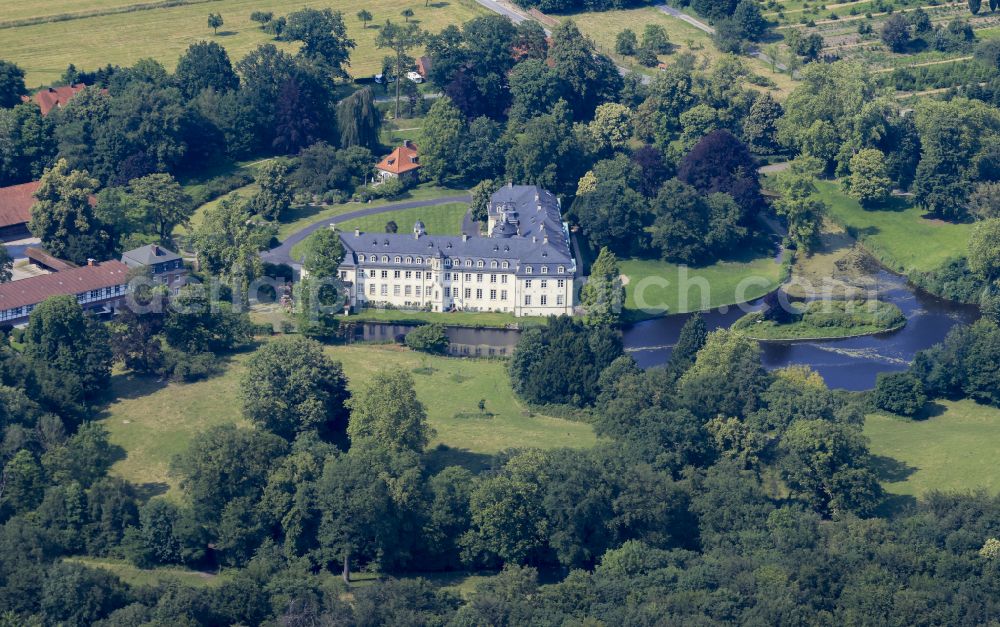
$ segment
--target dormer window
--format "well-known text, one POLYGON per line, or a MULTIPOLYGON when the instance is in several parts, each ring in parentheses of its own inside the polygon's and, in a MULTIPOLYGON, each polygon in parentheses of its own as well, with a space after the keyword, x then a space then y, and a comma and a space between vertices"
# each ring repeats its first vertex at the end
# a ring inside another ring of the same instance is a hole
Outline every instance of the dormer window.
POLYGON ((532 267, 530 266, 526 266, 526 273, 531 274, 532 272, 532 267))
POLYGON ((541 274, 547 274, 547 266, 544 266, 544 264, 541 268, 541 274))
POLYGON ((492 260, 494 261, 491 261, 491 267, 492 269, 496 269, 498 266, 498 264, 496 260, 492 260))
POLYGON ((558 269, 558 274, 564 274, 565 272, 565 267, 563 266, 559 266, 558 269))
POLYGON ((509 262, 505 261, 503 262, 502 263, 502 269, 508 269, 509 267, 509 262))
POLYGON ((411 264, 412 262, 412 258, 410 257, 406 257, 405 259, 405 263, 407 264, 411 264))
POLYGON ((414 260, 417 265, 420 265, 422 262, 422 258, 418 257, 417 256, 414 260))
POLYGON ((477 268, 483 268, 484 266, 484 261, 482 260, 478 260, 476 266, 477 264, 477 268))
POLYGON ((472 260, 470 259, 466 259, 465 262, 466 267, 471 267, 472 265, 472 260))
POLYGON ((381 258, 382 263, 388 263, 388 257, 386 256, 382 256, 382 260, 381 258))
POLYGON ((401 258, 400 256, 396 256, 394 259, 394 263, 398 264, 401 263, 401 258))

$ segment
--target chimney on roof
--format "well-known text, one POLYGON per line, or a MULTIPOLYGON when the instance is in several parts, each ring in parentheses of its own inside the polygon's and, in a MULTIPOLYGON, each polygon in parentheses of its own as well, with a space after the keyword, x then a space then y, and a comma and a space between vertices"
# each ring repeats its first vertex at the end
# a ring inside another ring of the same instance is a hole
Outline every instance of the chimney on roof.
POLYGON ((87 261, 87 266, 92 267, 96 265, 96 260, 93 258, 88 258, 87 261))
POLYGON ((463 233, 462 236, 462 241, 465 242, 467 241, 469 237, 467 233, 463 233))
POLYGON ((162 254, 161 250, 159 246, 154 244, 153 246, 152 244, 152 251, 154 256, 159 256, 162 254))
POLYGON ((355 228, 354 233, 355 237, 359 237, 361 233, 361 232, 359 228, 355 228))
POLYGON ((411 148, 411 141, 408 139, 404 139, 403 144, 403 146, 407 148, 411 148))
POLYGON ((328 228, 332 231, 336 231, 336 226, 335 222, 330 222, 328 226, 328 228))

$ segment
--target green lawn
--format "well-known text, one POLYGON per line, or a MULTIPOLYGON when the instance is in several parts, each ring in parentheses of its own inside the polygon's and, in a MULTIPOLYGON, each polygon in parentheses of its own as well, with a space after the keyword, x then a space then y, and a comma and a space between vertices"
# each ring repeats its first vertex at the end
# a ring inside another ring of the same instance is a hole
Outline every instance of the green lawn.
MULTIPOLYGON (((348 202, 335 205, 306 206, 294 207, 282 216, 277 239, 282 240, 308 226, 319 221, 362 209, 410 201, 432 200, 436 198, 454 197, 467 193, 469 190, 443 187, 427 184, 422 184, 405 192, 399 197, 389 200, 378 200, 367 203, 348 202)), ((385 222, 384 220, 378 230, 383 230, 385 222)))
MULTIPOLYGON (((332 220, 340 231, 348 234, 358 228, 364 232, 384 233, 386 224, 390 221, 396 221, 399 233, 411 233, 413 226, 418 219, 424 222, 427 233, 441 235, 460 235, 464 217, 468 210, 468 203, 446 203, 441 205, 414 208, 377 214, 339 222, 332 220)), ((299 259, 304 254, 312 235, 292 247, 290 256, 294 259, 299 259)))
POLYGON ((771 255, 740 261, 722 261, 702 267, 686 266, 657 260, 627 259, 620 263, 622 274, 628 278, 626 285, 626 320, 633 321, 669 314, 685 313, 753 300, 775 289, 784 277, 784 269, 771 255))
MULTIPOLYGON (((285 50, 294 50, 298 44, 276 42, 248 18, 253 10, 270 11, 279 17, 302 7, 325 8, 342 11, 349 35, 357 42, 349 72, 354 76, 369 76, 379 71, 385 52, 375 48, 377 26, 387 19, 402 22, 401 11, 407 8, 414 10, 414 20, 426 31, 437 32, 450 24, 460 24, 487 11, 472 0, 451 0, 427 4, 420 0, 371 0, 361 5, 351 0, 301 0, 291 3, 280 0, 215 0, 184 5, 8 28, 0 30, 4 59, 15 62, 26 71, 28 86, 39 86, 57 80, 70 62, 82 69, 92 70, 107 64, 130 65, 142 58, 152 57, 172 70, 178 58, 190 44, 203 40, 214 40, 225 46, 234 63, 261 43, 272 43, 285 50), (208 12, 221 13, 225 23, 216 37, 206 23, 208 12), (371 12, 375 19, 366 29, 355 16, 361 7, 371 12)), ((80 10, 95 11, 120 9, 124 5, 141 4, 140 0, 30 0, 20 3, 5 1, 0 4, 0 22, 56 15, 80 10)), ((410 55, 417 57, 423 52, 415 49, 410 55)))
POLYGON ((1000 410, 965 400, 955 402, 942 400, 931 403, 932 416, 921 421, 881 414, 873 414, 866 417, 864 433, 870 440, 870 448, 883 470, 883 486, 893 494, 918 496, 933 490, 973 490, 981 488, 993 494, 1000 492, 1000 475, 996 471, 996 461, 1000 452, 1000 410))
POLYGON ((173 581, 177 581, 183 584, 196 587, 211 587, 220 585, 229 579, 228 571, 217 574, 170 567, 150 569, 143 569, 123 560, 90 558, 86 557, 75 557, 64 560, 75 562, 91 568, 97 568, 109 571, 131 586, 153 586, 173 581))
POLYGON ((853 199, 845 195, 837 182, 822 181, 818 183, 819 195, 830 207, 830 217, 848 229, 880 262, 891 269, 905 274, 917 271, 929 271, 938 268, 948 259, 965 255, 971 224, 956 224, 924 218, 922 210, 907 203, 902 199, 894 198, 887 209, 865 210, 853 199))
MULTIPOLYGON (((536 414, 526 409, 514 396, 502 360, 479 360, 432 356, 389 345, 328 346, 330 356, 342 362, 352 390, 363 384, 370 374, 382 368, 401 367, 413 373, 419 399, 425 404, 429 421, 438 433, 432 443, 431 461, 436 465, 456 463, 479 469, 488 455, 510 447, 590 447, 597 441, 588 424, 536 414), (493 417, 478 417, 478 401, 485 398, 487 411, 493 417), (434 451, 440 443, 449 448, 434 451)), ((127 455, 114 465, 111 472, 156 492, 167 488, 171 499, 179 496, 176 480, 167 475, 171 458, 184 451, 195 434, 217 424, 247 424, 241 415, 238 390, 247 354, 234 357, 222 375, 192 384, 163 384, 150 377, 115 377, 112 389, 118 398, 108 406, 100 422, 109 430, 111 442, 123 448, 127 455)))

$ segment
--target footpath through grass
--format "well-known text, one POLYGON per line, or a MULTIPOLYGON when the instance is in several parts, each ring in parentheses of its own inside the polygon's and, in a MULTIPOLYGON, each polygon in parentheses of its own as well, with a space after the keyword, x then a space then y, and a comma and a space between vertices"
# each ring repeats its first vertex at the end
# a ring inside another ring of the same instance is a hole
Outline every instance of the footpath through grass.
POLYGON ((858 202, 843 193, 838 182, 822 181, 818 183, 819 196, 830 206, 830 217, 843 226, 855 237, 885 266, 897 272, 908 274, 916 271, 925 272, 940 268, 948 259, 965 256, 972 224, 956 224, 923 217, 925 212, 901 198, 894 198, 884 208, 869 210, 862 208, 858 202))
MULTIPOLYGON (((292 3, 281 0, 214 0, 206 2, 95 16, 67 21, 55 21, 0 30, 4 59, 14 62, 27 71, 26 81, 29 86, 38 86, 56 81, 71 62, 81 69, 92 70, 108 64, 128 66, 143 58, 153 58, 172 71, 179 57, 190 44, 203 40, 216 41, 226 48, 234 64, 259 44, 272 43, 282 49, 294 52, 299 44, 275 41, 249 19, 253 11, 271 11, 277 17, 305 7, 342 11, 349 36, 357 42, 348 71, 355 77, 369 76, 380 71, 385 51, 375 48, 378 26, 388 19, 402 23, 401 11, 409 8, 415 13, 411 20, 427 31, 438 32, 450 24, 460 24, 488 11, 472 0, 456 0, 428 3, 417 0, 369 0, 362 5, 351 0, 302 0, 292 3), (206 23, 208 12, 221 14, 225 22, 216 37, 206 23), (365 29, 355 14, 362 8, 372 12, 373 20, 365 29)), ((11 9, 12 1, 4 0, 0 5, 0 22, 51 16, 83 9, 88 11, 121 9, 123 0, 95 0, 85 3, 74 0, 28 0, 11 9)), ((423 53, 419 48, 409 53, 416 58, 423 53)), ((130 6, 143 4, 145 0, 135 0, 130 6)))
POLYGON ((926 418, 916 420, 883 414, 871 414, 866 417, 864 433, 870 440, 870 450, 875 455, 884 487, 892 494, 919 496, 933 490, 969 491, 982 488, 993 494, 1000 493, 1000 475, 996 471, 996 461, 1000 453, 1000 410, 968 400, 954 401, 939 400, 929 404, 926 418))
POLYGON ((686 313, 740 303, 755 299, 775 289, 784 278, 784 268, 771 255, 759 257, 750 256, 746 261, 720 261, 710 265, 694 267, 657 260, 627 259, 620 262, 621 272, 627 278, 626 289, 625 320, 632 322, 668 314, 686 313))
MULTIPOLYGON (((461 464, 477 470, 497 451, 515 447, 591 447, 597 440, 590 425, 537 414, 527 410, 514 395, 504 368, 507 362, 431 356, 393 345, 356 345, 327 347, 327 354, 342 363, 352 389, 359 389, 374 371, 397 366, 412 373, 418 397, 425 405, 430 425, 437 431, 430 453, 433 465, 461 464), (479 414, 478 402, 485 398, 486 414, 479 414), (449 448, 433 450, 440 444, 449 448)), ((220 376, 190 384, 165 384, 150 377, 116 376, 112 386, 117 397, 107 408, 100 422, 109 430, 111 442, 125 450, 126 456, 114 465, 111 472, 143 486, 150 494, 166 492, 170 499, 181 496, 176 479, 168 475, 171 458, 186 450, 192 438, 198 433, 219 424, 249 425, 240 414, 239 383, 249 352, 233 358, 220 376)))

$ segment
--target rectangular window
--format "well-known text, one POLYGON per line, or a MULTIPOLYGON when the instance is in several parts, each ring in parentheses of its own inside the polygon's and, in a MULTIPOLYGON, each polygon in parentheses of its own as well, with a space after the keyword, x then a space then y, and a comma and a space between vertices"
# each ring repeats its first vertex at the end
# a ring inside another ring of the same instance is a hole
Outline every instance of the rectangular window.
POLYGON ((497 281, 497 275, 495 274, 491 274, 490 277, 490 283, 491 283, 495 284, 497 281))
POLYGON ((477 274, 477 279, 476 279, 478 283, 482 283, 484 279, 484 275, 480 273, 481 274, 477 274))
POLYGON ((380 292, 382 296, 387 296, 388 294, 388 285, 386 284, 382 284, 381 286, 381 290, 380 292))
POLYGON ((399 285, 394 285, 393 288, 393 295, 396 296, 400 296, 400 292, 401 290, 399 285))
POLYGON ((546 306, 547 304, 547 296, 545 295, 541 295, 540 299, 540 303, 542 306, 546 306))
POLYGON ((405 296, 411 296, 412 290, 410 285, 406 285, 404 290, 405 296))
POLYGON ((368 271, 368 277, 371 278, 375 278, 376 274, 376 271, 372 269, 368 271))
POLYGON ((422 289, 421 286, 416 286, 415 289, 415 296, 420 297, 421 297, 422 293, 422 289))
POLYGON ((370 284, 369 285, 369 293, 373 296, 376 292, 376 284, 372 283, 370 284))
POLYGON ((382 270, 381 273, 381 278, 385 279, 388 278, 388 271, 386 270, 382 270))
POLYGON ((443 288, 444 292, 443 291, 445 299, 450 297, 450 287, 447 287, 447 286, 443 288))
POLYGON ((565 280, 561 279, 557 280, 557 287, 561 289, 563 289, 565 284, 565 280))
POLYGON ((508 296, 507 290, 501 290, 501 300, 507 300, 508 296))
POLYGON ((540 284, 541 289, 547 289, 547 282, 546 280, 542 280, 541 279, 540 284))
POLYGON ((481 289, 477 289, 476 292, 476 298, 478 299, 482 299, 483 297, 483 290, 481 289))
POLYGON ((532 282, 530 279, 525 281, 525 288, 530 289, 532 286, 532 282))
POLYGON ((394 273, 394 278, 399 279, 401 275, 401 273, 399 270, 395 270, 394 273))
POLYGON ((466 299, 471 298, 471 289, 469 288, 465 288, 464 292, 464 296, 466 299))
POLYGON ((491 288, 490 293, 490 299, 492 300, 496 300, 497 296, 497 290, 491 288))
POLYGON ((466 273, 464 279, 467 282, 471 282, 472 278, 472 277, 471 273, 466 273))
POLYGON ((564 296, 560 294, 561 295, 557 295, 556 300, 557 305, 563 305, 564 303, 564 296))
POLYGON ((421 279, 422 277, 422 272, 420 271, 415 271, 415 278, 417 279, 421 279))
POLYGON ((407 279, 411 279, 412 277, 412 271, 406 271, 405 274, 405 278, 407 279))
POLYGON ((508 280, 508 276, 506 275, 502 275, 501 278, 501 283, 503 284, 507 284, 508 280))
POLYGON ((531 295, 525 295, 524 302, 525 305, 531 305, 531 295))
POLYGON ((102 290, 99 289, 95 290, 91 290, 90 293, 90 297, 93 298, 100 298, 101 296, 101 291, 102 290))

